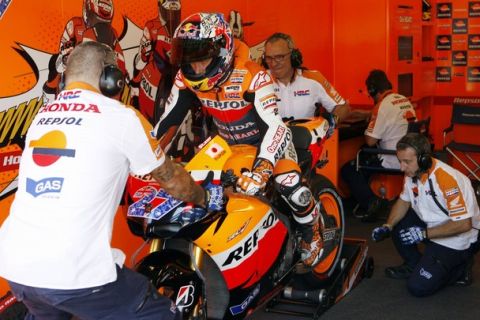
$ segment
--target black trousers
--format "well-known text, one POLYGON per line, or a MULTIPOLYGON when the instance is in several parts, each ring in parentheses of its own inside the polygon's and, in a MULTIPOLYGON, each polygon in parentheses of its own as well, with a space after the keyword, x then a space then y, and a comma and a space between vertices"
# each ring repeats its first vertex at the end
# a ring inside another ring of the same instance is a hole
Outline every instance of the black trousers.
POLYGON ((69 320, 74 316, 83 320, 141 320, 177 320, 181 319, 181 313, 175 306, 173 302, 166 297, 159 295, 146 277, 126 267, 121 268, 117 266, 117 280, 102 286, 84 289, 64 290, 37 288, 9 282, 12 291, 17 299, 25 304, 29 310, 25 320, 69 320))
POLYGON ((425 248, 423 254, 419 252, 418 245, 402 245, 400 241, 399 230, 413 226, 427 227, 424 223, 411 208, 407 214, 394 228, 392 232, 392 239, 397 250, 406 263, 413 268, 413 272, 407 282, 407 288, 411 294, 418 297, 431 295, 442 288, 457 281, 463 274, 466 264, 473 255, 473 244, 469 249, 463 250, 457 250, 449 248, 428 240, 425 241, 425 248))
POLYGON ((361 209, 368 210, 369 205, 376 197, 375 193, 371 189, 369 185, 370 179, 373 174, 369 171, 356 170, 355 160, 351 161, 346 163, 341 169, 341 176, 342 178, 348 186, 352 197, 357 201, 361 209))

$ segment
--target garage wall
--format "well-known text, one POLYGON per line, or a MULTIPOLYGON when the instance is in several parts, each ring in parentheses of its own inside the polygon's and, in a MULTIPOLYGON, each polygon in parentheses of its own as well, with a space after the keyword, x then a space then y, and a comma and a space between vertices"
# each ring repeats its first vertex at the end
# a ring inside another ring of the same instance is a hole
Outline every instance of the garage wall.
MULTIPOLYGON (((82 15, 83 0, 52 0, 48 1, 26 0, 3 0, 0 4, 0 56, 2 60, 0 78, 0 225, 6 217, 17 185, 16 180, 24 138, 29 125, 42 103, 42 87, 48 76, 48 64, 50 57, 58 51, 59 43, 65 25, 70 18, 82 15)), ((279 31, 291 34, 303 53, 305 65, 312 69, 320 69, 328 79, 333 76, 332 53, 332 22, 331 18, 332 0, 324 0, 320 1, 308 0, 299 1, 275 0, 254 1, 250 0, 182 0, 182 19, 192 13, 200 11, 210 11, 223 12, 227 17, 231 10, 239 11, 245 24, 249 24, 245 28, 245 40, 254 53, 261 54, 256 48, 261 48, 264 40, 274 32, 279 31)), ((112 24, 121 38, 120 43, 125 54, 127 70, 131 73, 133 68, 133 57, 137 51, 144 23, 158 15, 157 1, 136 1, 114 0, 114 18, 112 24)), ((125 250, 129 255, 141 244, 141 240, 130 235, 122 215, 117 215, 112 244, 125 250)), ((0 297, 7 291, 6 282, 0 279, 0 297)))

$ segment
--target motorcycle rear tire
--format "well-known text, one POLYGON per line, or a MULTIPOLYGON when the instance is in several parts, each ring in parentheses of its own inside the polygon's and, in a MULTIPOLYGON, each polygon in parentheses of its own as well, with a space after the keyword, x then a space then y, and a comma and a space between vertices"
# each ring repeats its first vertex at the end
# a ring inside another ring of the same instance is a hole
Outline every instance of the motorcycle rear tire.
POLYGON ((324 228, 329 229, 336 229, 336 239, 334 248, 322 260, 322 261, 313 268, 313 274, 321 280, 330 278, 341 260, 345 227, 344 224, 344 211, 341 198, 332 182, 324 176, 316 175, 312 178, 310 185, 316 200, 321 202, 324 228))

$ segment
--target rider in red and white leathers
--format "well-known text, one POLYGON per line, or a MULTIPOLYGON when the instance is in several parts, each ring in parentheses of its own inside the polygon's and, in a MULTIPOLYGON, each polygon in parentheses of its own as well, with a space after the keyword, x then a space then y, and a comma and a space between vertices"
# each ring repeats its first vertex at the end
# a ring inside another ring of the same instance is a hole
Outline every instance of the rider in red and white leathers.
POLYGON ((60 42, 58 53, 52 56, 49 62, 49 73, 48 78, 43 87, 44 94, 51 100, 57 92, 61 77, 65 69, 67 59, 71 51, 79 44, 84 41, 91 40, 105 43, 111 47, 116 53, 118 66, 126 76, 127 73, 123 51, 119 44, 117 31, 111 25, 114 11, 112 0, 84 0, 82 17, 72 17, 65 26, 60 42))
POLYGON ((159 16, 146 22, 140 42, 139 50, 134 60, 134 74, 131 83, 132 89, 131 93, 132 99, 132 105, 138 108, 143 115, 152 123, 156 122, 162 110, 155 110, 155 103, 159 104, 159 100, 167 97, 172 85, 175 73, 174 67, 170 64, 171 48, 171 39, 174 32, 179 23, 181 10, 180 0, 158 0, 159 12, 159 16))
POLYGON ((276 188, 291 208, 295 219, 299 223, 303 238, 302 244, 304 263, 308 265, 315 265, 320 259, 322 240, 319 234, 318 215, 319 206, 314 199, 309 188, 303 185, 295 151, 291 142, 291 132, 279 116, 271 78, 265 70, 249 59, 249 49, 245 44, 233 37, 229 26, 221 14, 198 13, 191 16, 184 20, 176 31, 173 44, 174 60, 181 65, 166 105, 165 111, 156 127, 158 138, 167 133, 171 127, 178 126, 185 116, 195 99, 199 98, 205 113, 211 116, 219 134, 231 144, 247 144, 257 146, 257 153, 252 170, 242 173, 237 182, 237 190, 252 195, 262 191, 270 177, 274 176, 276 188))

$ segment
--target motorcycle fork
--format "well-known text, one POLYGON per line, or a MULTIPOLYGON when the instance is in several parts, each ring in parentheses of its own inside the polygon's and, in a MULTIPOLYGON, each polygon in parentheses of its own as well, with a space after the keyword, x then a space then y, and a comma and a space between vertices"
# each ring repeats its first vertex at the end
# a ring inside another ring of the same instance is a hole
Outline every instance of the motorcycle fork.
MULTIPOLYGON (((203 252, 201 248, 191 243, 190 248, 190 252, 192 267, 200 278, 205 284, 205 279, 203 275, 200 270, 202 266, 203 262, 203 252)), ((203 308, 204 303, 203 298, 205 293, 204 291, 202 295, 200 295, 198 303, 194 307, 193 312, 192 310, 192 315, 194 319, 200 318, 205 315, 203 314, 205 310, 203 308)))
POLYGON ((163 240, 158 238, 155 238, 151 240, 150 248, 149 253, 158 252, 156 251, 161 251, 161 250, 163 246, 164 242, 163 240))
MULTIPOLYGON (((202 266, 203 262, 203 252, 201 248, 191 243, 189 247, 189 252, 191 259, 191 266, 202 280, 205 281, 204 277, 200 270, 202 266)), ((155 238, 151 240, 150 249, 150 253, 161 251, 163 249, 165 242, 163 239, 155 238)), ((203 298, 203 293, 200 297, 200 300, 194 308, 192 312, 193 318, 199 318, 203 316, 204 310, 201 309, 204 303, 203 298)))
POLYGON ((200 268, 202 267, 203 259, 203 253, 201 248, 195 245, 193 245, 191 251, 192 249, 192 261, 194 270, 198 273, 200 272, 200 268))
MULTIPOLYGON (((203 257, 203 253, 201 248, 195 245, 192 245, 190 249, 191 250, 190 255, 192 258, 192 268, 198 273, 199 273, 200 277, 203 278, 200 272, 200 268, 202 267, 203 257)), ((165 240, 156 238, 151 240, 150 248, 149 253, 151 253, 161 251, 164 245, 164 241, 165 240)))

